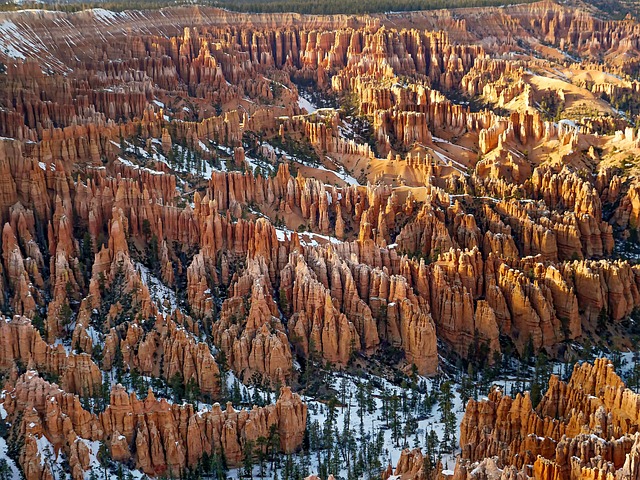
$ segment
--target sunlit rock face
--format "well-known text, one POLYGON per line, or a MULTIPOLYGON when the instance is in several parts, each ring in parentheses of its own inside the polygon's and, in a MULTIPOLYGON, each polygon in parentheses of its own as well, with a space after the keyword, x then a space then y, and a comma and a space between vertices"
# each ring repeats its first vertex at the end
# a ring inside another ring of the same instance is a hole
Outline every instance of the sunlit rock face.
MULTIPOLYGON (((554 360, 569 360, 594 343, 613 349, 634 349, 633 318, 640 306, 640 270, 636 262, 640 221, 640 137, 635 129, 640 111, 640 26, 632 17, 615 22, 567 5, 541 2, 507 7, 349 16, 256 15, 195 6, 115 13, 98 8, 75 13, 29 10, 0 13, 0 372, 3 383, 2 410, 12 443, 10 463, 30 480, 54 479, 51 456, 77 479, 87 477, 98 458, 152 476, 179 476, 211 459, 235 467, 266 455, 290 454, 307 447, 308 401, 327 401, 336 385, 319 385, 320 372, 371 373, 404 386, 471 365, 476 371, 543 354, 554 360), (239 384, 271 392, 264 397, 242 397, 239 384)), ((460 456, 452 475, 456 479, 624 479, 637 477, 636 399, 605 361, 577 366, 568 384, 553 376, 539 406, 527 394, 511 398, 496 389, 485 400, 469 402, 461 429, 460 456)), ((441 465, 424 471, 426 451, 393 446, 394 464, 380 473, 418 480, 443 477, 441 465)))

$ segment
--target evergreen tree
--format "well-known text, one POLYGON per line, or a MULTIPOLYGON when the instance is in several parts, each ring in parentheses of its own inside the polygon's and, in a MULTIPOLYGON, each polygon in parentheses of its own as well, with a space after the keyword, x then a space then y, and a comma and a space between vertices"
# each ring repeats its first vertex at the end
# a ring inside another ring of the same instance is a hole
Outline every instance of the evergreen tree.
POLYGON ((267 455, 271 458, 272 462, 271 467, 273 471, 279 464, 279 455, 278 455, 280 448, 280 435, 276 424, 272 424, 269 429, 268 443, 267 448, 267 455))
POLYGON ((254 451, 254 442, 248 439, 245 443, 243 450, 243 468, 244 476, 253 479, 254 451))
POLYGON ((108 447, 103 441, 101 441, 99 447, 96 458, 103 469, 104 478, 108 478, 108 468, 110 464, 111 460, 108 447))
POLYGON ((531 402, 534 408, 538 405, 542 397, 542 392, 551 372, 550 369, 548 359, 543 350, 537 356, 534 370, 534 374, 531 382, 530 393, 531 402))
POLYGON ((453 394, 451 381, 447 380, 441 384, 440 388, 439 403, 439 407, 441 415, 440 421, 444 424, 444 430, 441 445, 441 450, 448 453, 452 453, 455 449, 457 444, 455 435, 456 425, 456 418, 453 409, 453 394))
POLYGON ((459 384, 458 389, 461 398, 464 405, 468 399, 477 396, 474 394, 475 388, 474 373, 473 364, 469 362, 467 372, 466 374, 462 373, 459 384))
POLYGON ((259 466, 259 472, 260 478, 265 478, 265 461, 267 457, 267 451, 269 443, 268 438, 261 436, 256 439, 256 450, 258 458, 259 466))
POLYGON ((12 480, 12 472, 7 460, 8 459, 2 458, 0 460, 0 480, 12 480))

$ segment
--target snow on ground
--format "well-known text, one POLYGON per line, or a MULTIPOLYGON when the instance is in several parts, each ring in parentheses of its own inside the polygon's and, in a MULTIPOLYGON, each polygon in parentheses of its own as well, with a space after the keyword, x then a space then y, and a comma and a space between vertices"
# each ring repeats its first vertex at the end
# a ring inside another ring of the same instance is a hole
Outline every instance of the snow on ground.
POLYGON ((217 149, 222 151, 228 155, 233 155, 233 149, 230 147, 222 145, 216 144, 215 146, 217 149))
POLYGON ((206 144, 200 140, 198 142, 200 149, 201 149, 205 152, 210 152, 210 151, 206 144))
POLYGON ((121 465, 122 471, 122 476, 119 476, 117 471, 114 472, 107 470, 107 475, 105 479, 104 473, 105 471, 98 460, 98 454, 100 446, 100 441, 92 441, 79 437, 77 441, 84 443, 89 448, 90 470, 85 472, 85 479, 97 478, 101 480, 116 480, 123 478, 138 480, 145 478, 148 478, 144 473, 138 470, 134 470, 130 469, 124 465, 121 465))
POLYGON ((119 162, 136 170, 143 170, 148 172, 153 175, 164 175, 164 173, 146 167, 142 167, 138 165, 137 165, 130 161, 121 157, 117 157, 119 162))
MULTIPOLYGON (((376 412, 364 418, 365 431, 373 435, 377 429, 384 429, 384 438, 383 457, 386 452, 386 461, 395 467, 405 445, 402 438, 398 445, 393 442, 391 429, 384 426, 382 410, 382 396, 385 390, 402 397, 407 395, 407 390, 392 384, 384 379, 371 376, 371 378, 382 384, 384 388, 374 388, 372 394, 375 399, 376 412)), ((341 382, 346 382, 346 388, 348 401, 346 405, 339 409, 336 425, 340 427, 344 424, 345 413, 350 407, 351 411, 350 425, 355 430, 359 429, 360 421, 356 413, 357 405, 355 398, 357 389, 356 383, 358 379, 348 375, 334 376, 333 386, 339 393, 342 389, 341 382)), ((419 446, 424 446, 424 434, 432 429, 437 433, 440 440, 444 437, 444 424, 440 421, 440 415, 436 406, 432 409, 431 414, 426 418, 418 421, 417 433, 420 441, 417 445, 408 437, 406 446, 414 447, 419 446)), ((456 415, 456 435, 458 434, 464 411, 463 403, 458 394, 454 391, 453 409, 456 415)), ((328 408, 322 403, 310 400, 309 405, 315 405, 320 413, 311 415, 311 418, 319 420, 321 425, 325 418, 328 408)), ((455 463, 455 454, 451 455, 443 455, 442 461, 443 465, 448 465, 452 467, 455 463)), ((431 388, 433 380, 427 380, 427 385, 431 388)), ((420 398, 424 401, 424 394, 420 398)))
MULTIPOLYGON (((304 231, 306 232, 298 232, 299 241, 302 246, 316 246, 320 245, 319 239, 325 241, 322 243, 329 243, 336 244, 343 243, 335 237, 304 231)), ((276 234, 279 241, 283 241, 290 240, 292 235, 294 232, 291 230, 286 228, 276 227, 276 234)))
MULTIPOLYGON (((96 345, 100 340, 101 342, 102 334, 95 329, 93 325, 88 325, 90 326, 86 328, 86 331, 90 339, 92 340, 92 345, 96 345)), ((94 309, 94 313, 98 314, 98 311, 94 309)))
MULTIPOLYGON (((382 432, 383 440, 381 460, 383 468, 390 464, 395 467, 403 448, 425 447, 425 435, 433 429, 441 441, 444 435, 444 425, 440 420, 440 413, 437 405, 433 407, 428 415, 417 422, 417 429, 405 438, 401 435, 396 442, 392 437, 392 429, 385 425, 383 410, 383 395, 396 394, 400 399, 408 397, 408 390, 394 385, 382 378, 367 374, 366 380, 371 382, 373 389, 367 392, 374 400, 375 405, 373 413, 364 413, 361 427, 357 398, 358 384, 364 382, 366 378, 361 378, 345 373, 334 373, 326 380, 337 393, 338 404, 334 426, 335 433, 343 432, 346 426, 354 433, 357 442, 374 439, 382 432)), ((327 404, 307 397, 303 397, 308 406, 308 426, 317 421, 321 432, 330 410, 327 404)), ((305 452, 292 455, 298 465, 308 465, 308 471, 302 474, 319 474, 318 451, 305 452)), ((455 389, 455 384, 452 388, 453 394, 453 410, 456 416, 455 434, 458 435, 463 415, 463 403, 455 389)), ((442 455, 443 469, 453 469, 455 462, 455 456, 458 452, 442 455)), ((232 469, 227 474, 228 478, 239 479, 242 473, 241 469, 232 469)), ((347 478, 346 465, 340 472, 332 472, 339 479, 347 478)), ((265 478, 273 478, 273 472, 268 467, 265 478)), ((418 393, 420 401, 425 401, 425 395, 418 393)), ((431 390, 432 380, 424 379, 431 390)), ((282 473, 278 470, 278 477, 282 479, 282 473)), ((402 416, 399 420, 404 427, 402 416)), ((255 466, 254 475, 259 471, 255 466)))
MULTIPOLYGON (((212 160, 207 160, 198 156, 191 152, 191 163, 186 162, 189 155, 189 150, 181 145, 174 145, 175 149, 175 159, 172 163, 169 160, 156 145, 156 150, 151 157, 157 162, 160 162, 165 164, 176 172, 188 174, 208 179, 212 177, 213 172, 221 172, 228 171, 226 163, 224 159, 218 159, 220 166, 217 168, 212 160), (199 166, 196 159, 199 158, 199 166)), ((218 149, 218 155, 233 156, 233 149, 229 147, 210 142, 210 146, 200 140, 198 145, 202 152, 209 153, 218 149)))
POLYGON ((316 239, 320 239, 327 243, 338 244, 343 243, 335 237, 316 233, 306 232, 299 233, 300 243, 304 246, 317 246, 321 244, 316 239))
POLYGON ((278 241, 284 241, 289 240, 291 239, 291 235, 293 231, 286 228, 275 228, 278 241))
POLYGON ((6 442, 4 438, 0 437, 0 458, 6 459, 11 474, 9 478, 14 479, 19 479, 23 478, 20 470, 17 466, 14 461, 7 456, 7 446, 6 442))
MULTIPOLYGON (((176 158, 180 160, 171 163, 163 153, 159 150, 153 153, 152 157, 154 161, 163 163, 176 172, 188 174, 201 177, 206 179, 210 179, 213 173, 217 171, 227 171, 226 165, 224 161, 220 159, 221 168, 217 168, 213 166, 212 162, 204 159, 201 159, 200 169, 193 161, 189 166, 186 161, 181 160, 183 159, 186 158, 187 149, 179 145, 176 145, 177 153, 176 158)), ((202 142, 200 142, 200 148, 205 152, 210 152, 209 148, 202 142)))
MULTIPOLYGON (((0 459, 6 459, 10 470, 11 474, 10 478, 14 479, 18 479, 22 478, 19 468, 16 465, 14 461, 7 456, 7 446, 6 442, 4 438, 0 437, 0 459)), ((0 420, 6 419, 7 415, 4 405, 0 403, 0 420)), ((4 399, 5 391, 0 394, 0 399, 4 399)))
POLYGON ((253 158, 245 155, 245 161, 249 167, 249 169, 255 176, 255 172, 258 168, 262 171, 262 175, 272 174, 277 168, 277 167, 268 162, 264 160, 253 158))
POLYGON ((70 355, 72 350, 70 345, 69 344, 65 344, 62 339, 56 339, 53 345, 55 346, 60 345, 62 345, 68 357, 70 355))
POLYGON ((314 113, 314 112, 318 110, 318 107, 311 102, 311 101, 300 94, 299 93, 298 100, 298 104, 300 108, 306 110, 308 114, 314 113))
MULTIPOLYGON (((382 440, 381 469, 390 464, 395 468, 403 448, 425 447, 427 434, 434 431, 441 442, 444 436, 445 425, 440 421, 441 413, 437 403, 428 408, 408 410, 417 421, 416 427, 405 435, 401 433, 397 439, 393 439, 392 428, 385 424, 384 398, 394 394, 402 401, 415 396, 417 405, 424 405, 430 391, 439 391, 434 379, 418 378, 423 392, 395 385, 383 378, 369 374, 358 376, 342 372, 327 373, 324 382, 336 395, 335 419, 331 427, 337 441, 347 428, 353 435, 356 443, 370 442, 380 436, 382 440), (360 422, 358 395, 359 385, 369 384, 366 394, 372 408, 364 413, 360 422)), ((238 388, 243 405, 234 405, 234 410, 247 409, 258 395, 265 401, 275 401, 276 395, 266 393, 257 387, 242 385, 232 371, 226 374, 226 385, 229 391, 238 388)), ((327 402, 302 396, 308 407, 308 426, 318 425, 321 436, 330 411, 327 402)), ((326 458, 324 449, 293 454, 291 458, 304 475, 318 474, 320 457, 326 458)), ((56 456, 50 443, 45 436, 37 440, 40 462, 49 464, 61 474, 62 456, 56 456)), ((85 478, 103 478, 103 470, 97 459, 100 442, 79 438, 89 449, 92 470, 86 472, 85 478)), ((458 436, 465 404, 458 391, 458 385, 451 381, 452 401, 452 410, 455 416, 455 435, 458 436)), ((522 378, 530 378, 530 373, 525 366, 520 379, 510 374, 495 383, 508 395, 514 395, 522 383, 522 378)), ((452 475, 457 450, 440 456, 444 475, 452 475)), ((7 443, 0 437, 0 458, 7 458, 14 479, 20 478, 19 470, 14 463, 6 457, 7 443)), ((633 363, 633 352, 622 353, 622 371, 628 370, 633 363)), ((144 475, 123 465, 122 470, 125 478, 142 479, 144 475)), ((233 468, 227 474, 227 478, 237 480, 243 477, 243 468, 233 468)), ((563 375, 563 363, 553 363, 550 368, 554 374, 563 375)), ((346 479, 346 466, 339 471, 333 473, 337 479, 346 479)), ((262 478, 274 478, 270 462, 266 462, 266 475, 262 478)), ((406 417, 401 408, 397 410, 401 427, 404 427, 406 417)), ((212 405, 199 403, 198 414, 210 410, 212 405)), ((284 462, 281 457, 280 466, 275 469, 279 478, 283 478, 284 462)), ((118 477, 116 468, 107 473, 107 480, 114 480, 118 477)), ((6 418, 6 412, 0 402, 0 418, 6 418)), ((254 478, 259 478, 259 465, 253 468, 254 478)), ((146 271, 142 277, 153 283, 146 271)))
POLYGON ((56 457, 55 451, 53 446, 46 436, 43 435, 37 439, 37 443, 38 453, 40 460, 40 466, 47 464, 51 467, 55 463, 56 457))
POLYGON ((10 58, 19 59, 26 59, 25 55, 15 47, 20 44, 19 43, 16 38, 20 38, 21 34, 16 25, 11 20, 4 20, 0 25, 0 50, 10 58), (15 41, 11 39, 16 39, 15 41))
POLYGON ((432 148, 433 153, 437 155, 442 162, 446 165, 452 166, 452 167, 465 175, 467 175, 465 166, 459 162, 433 149, 432 148))
POLYGON ((23 60, 27 58, 37 58, 41 61, 42 65, 48 68, 62 70, 60 69, 69 70, 66 66, 48 52, 49 45, 45 45, 42 41, 41 37, 27 24, 17 24, 10 20, 6 19, 0 22, 0 51, 8 57, 14 59, 23 60))
POLYGON ((325 157, 332 162, 336 166, 337 170, 332 170, 322 165, 316 166, 311 167, 322 171, 330 172, 336 175, 340 178, 346 183, 351 186, 356 186, 360 185, 357 179, 348 173, 344 167, 344 166, 337 162, 329 156, 325 157))
POLYGON ((176 296, 175 292, 160 281, 157 277, 150 273, 149 269, 141 263, 136 263, 136 268, 144 284, 148 287, 151 297, 159 308, 162 313, 166 314, 170 314, 178 308, 176 296))
POLYGON ((578 127, 575 121, 568 119, 563 119, 558 122, 558 125, 563 125, 568 127, 571 128, 577 129, 578 127))
POLYGON ((338 128, 339 134, 341 138, 346 138, 344 139, 350 140, 354 138, 355 134, 353 127, 353 125, 349 123, 345 120, 342 125, 339 125, 338 128))
POLYGON ((432 140, 437 143, 443 143, 454 146, 455 147, 460 148, 467 151, 472 151, 472 150, 468 148, 458 144, 455 144, 442 138, 436 136, 432 136, 432 140))
POLYGON ((357 186, 361 183, 351 175, 347 173, 345 169, 343 168, 340 174, 341 178, 349 185, 353 186, 357 186))
POLYGON ((110 25, 116 23, 119 18, 122 14, 101 8, 95 8, 90 10, 96 20, 105 24, 110 25))

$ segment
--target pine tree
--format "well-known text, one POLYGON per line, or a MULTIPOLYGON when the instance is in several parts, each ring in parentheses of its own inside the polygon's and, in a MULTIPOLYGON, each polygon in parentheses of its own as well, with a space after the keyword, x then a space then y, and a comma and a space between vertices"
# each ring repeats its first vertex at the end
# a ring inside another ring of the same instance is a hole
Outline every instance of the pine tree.
POLYGON ((265 474, 265 462, 267 455, 267 451, 269 443, 268 439, 263 436, 259 436, 256 441, 256 447, 259 464, 259 472, 260 478, 264 478, 265 474))
POLYGON ((216 357, 216 362, 218 363, 219 369, 218 379, 220 387, 220 397, 223 401, 228 399, 227 377, 228 367, 228 363, 227 359, 226 354, 224 350, 220 349, 216 357))
POLYGON ((107 470, 110 464, 111 459, 110 458, 109 450, 106 444, 101 440, 97 454, 97 459, 99 463, 103 468, 104 478, 108 478, 107 474, 107 470))
POLYGON ((243 451, 243 464, 244 476, 253 479, 253 472, 254 442, 251 440, 246 440, 243 451))
POLYGON ((12 473, 9 465, 7 460, 5 458, 1 458, 0 461, 0 480, 11 480, 12 478, 12 473))
POLYGON ((550 374, 549 368, 548 359, 545 353, 542 350, 537 356, 534 370, 534 374, 531 382, 530 393, 531 402, 534 408, 538 405, 542 397, 542 391, 547 380, 550 374))
POLYGON ((394 443, 394 445, 398 446, 401 432, 401 425, 400 416, 398 415, 399 407, 399 398, 395 393, 390 396, 389 401, 389 405, 390 427, 392 432, 391 437, 394 443))
POLYGON ((366 409, 366 396, 364 384, 360 380, 356 384, 356 390, 357 414, 359 418, 361 431, 364 427, 364 416, 366 409))
POLYGON ((440 421, 444 424, 444 430, 441 445, 441 450, 445 452, 450 453, 454 451, 456 447, 456 439, 455 435, 456 419, 453 410, 453 394, 451 381, 447 380, 440 385, 439 406, 441 417, 440 421))
POLYGON ((474 387, 475 383, 473 378, 474 374, 473 366, 470 362, 468 365, 467 374, 462 373, 458 390, 463 403, 464 405, 468 399, 474 397, 475 399, 474 391, 474 387))
POLYGON ((70 307, 67 301, 61 306, 58 315, 58 322, 62 328, 64 337, 68 338, 72 332, 70 331, 70 327, 72 323, 73 317, 73 312, 70 307))
POLYGON ((278 454, 280 449, 280 435, 276 424, 272 424, 269 429, 269 433, 267 449, 268 455, 272 461, 271 467, 273 471, 278 466, 280 462, 280 458, 278 454))
POLYGON ((233 381, 230 397, 231 395, 231 400, 234 405, 239 405, 241 404, 243 400, 239 382, 237 378, 233 381))

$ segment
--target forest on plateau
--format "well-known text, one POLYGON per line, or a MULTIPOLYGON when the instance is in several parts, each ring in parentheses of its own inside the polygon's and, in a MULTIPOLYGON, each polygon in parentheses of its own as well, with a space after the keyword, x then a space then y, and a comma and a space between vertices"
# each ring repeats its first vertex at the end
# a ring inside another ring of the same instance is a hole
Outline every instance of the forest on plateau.
POLYGON ((533 0, 377 0, 254 0, 134 0, 79 1, 70 0, 63 2, 22 1, 24 2, 6 1, 0 2, 0 11, 8 11, 35 8, 74 12, 97 6, 112 11, 154 9, 180 5, 200 5, 224 8, 232 11, 256 13, 278 13, 291 12, 303 14, 355 14, 378 13, 442 9, 499 6, 507 4, 533 3, 533 0))

